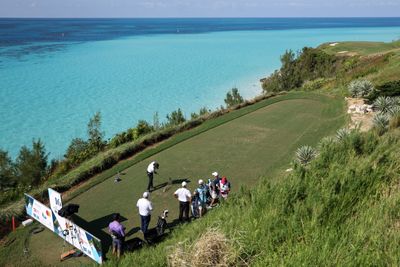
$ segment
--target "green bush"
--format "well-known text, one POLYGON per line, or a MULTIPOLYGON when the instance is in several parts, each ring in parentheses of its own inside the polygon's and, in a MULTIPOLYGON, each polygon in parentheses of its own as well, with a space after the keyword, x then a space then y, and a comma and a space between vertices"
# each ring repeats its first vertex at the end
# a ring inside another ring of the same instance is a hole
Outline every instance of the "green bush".
POLYGON ((318 90, 322 88, 326 81, 326 79, 324 78, 317 78, 317 79, 309 81, 305 81, 307 82, 303 83, 302 90, 307 91, 313 91, 318 90))
POLYGON ((369 95, 369 100, 372 101, 373 101, 380 96, 389 97, 400 96, 400 80, 396 80, 394 81, 390 81, 377 86, 376 88, 370 96, 369 95))
POLYGON ((225 103, 228 108, 231 107, 236 106, 244 102, 244 100, 242 96, 240 94, 237 88, 232 88, 231 91, 230 91, 226 94, 226 98, 224 100, 225 103))
MULTIPOLYGON (((177 248, 176 244, 188 244, 182 248, 184 254, 197 245, 205 229, 216 228, 229 238, 227 242, 235 256, 232 266, 383 266, 400 264, 400 253, 398 249, 400 234, 398 229, 400 194, 398 187, 400 160, 400 132, 393 132, 380 136, 370 133, 351 132, 342 143, 331 139, 320 149, 319 154, 306 168, 296 164, 291 174, 281 174, 275 179, 271 177, 262 178, 257 185, 251 188, 242 187, 216 210, 209 213, 200 220, 178 227, 169 238, 156 246, 129 253, 118 262, 119 266, 147 265, 162 266, 168 265, 171 249, 177 248), (353 143, 362 148, 359 154, 354 153, 353 143)), ((117 262, 109 261, 104 266, 114 266, 117 262)))
POLYGON ((180 108, 177 110, 172 112, 166 116, 167 120, 167 127, 175 126, 185 122, 186 120, 181 109, 180 108))
MULTIPOLYGON (((340 68, 341 63, 344 59, 335 57, 334 55, 330 55, 319 49, 304 47, 300 53, 296 56, 294 52, 290 50, 286 51, 281 57, 281 67, 278 72, 277 70, 267 78, 262 80, 262 87, 265 92, 274 92, 294 90, 300 88, 308 81, 313 81, 322 78, 326 78, 335 77, 335 76, 340 68)), ((318 83, 306 88, 311 90, 312 87, 318 87, 318 83)))

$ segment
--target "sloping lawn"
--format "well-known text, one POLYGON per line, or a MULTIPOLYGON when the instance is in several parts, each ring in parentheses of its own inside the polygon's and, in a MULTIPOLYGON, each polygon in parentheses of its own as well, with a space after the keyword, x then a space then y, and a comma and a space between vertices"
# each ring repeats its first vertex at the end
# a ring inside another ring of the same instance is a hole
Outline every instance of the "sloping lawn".
MULTIPOLYGON (((146 167, 150 161, 157 160, 160 164, 159 175, 154 176, 155 186, 163 186, 171 179, 173 184, 162 187, 151 193, 154 210, 150 227, 154 227, 158 216, 163 209, 170 209, 169 223, 177 218, 178 204, 172 195, 175 190, 180 187, 180 181, 185 178, 190 181, 188 187, 193 191, 196 187, 198 179, 206 179, 211 178, 211 172, 216 171, 225 176, 231 181, 233 193, 243 184, 252 185, 262 176, 266 174, 270 177, 279 170, 290 167, 289 163, 293 157, 294 151, 300 146, 305 144, 314 145, 323 137, 333 133, 344 124, 345 120, 343 100, 320 95, 293 93, 291 97, 280 96, 284 101, 272 101, 271 104, 184 141, 128 168, 121 171, 121 182, 115 184, 113 176, 69 201, 80 205, 79 216, 76 221, 101 239, 108 240, 106 230, 112 213, 118 212, 126 219, 123 223, 131 234, 127 239, 135 237, 143 237, 138 232, 140 224, 140 219, 137 213, 136 202, 145 190, 147 185, 146 167)), ((45 264, 57 264, 62 246, 62 240, 46 230, 41 233, 33 236, 30 240, 30 249, 32 257, 39 258, 45 264)), ((90 263, 89 259, 71 260, 68 264, 90 263)))

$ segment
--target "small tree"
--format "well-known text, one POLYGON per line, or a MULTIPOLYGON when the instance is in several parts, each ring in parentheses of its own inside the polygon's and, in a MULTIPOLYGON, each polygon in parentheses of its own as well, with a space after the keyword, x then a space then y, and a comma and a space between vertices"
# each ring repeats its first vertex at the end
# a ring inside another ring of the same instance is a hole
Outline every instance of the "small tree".
POLYGON ((159 119, 159 115, 157 111, 153 116, 153 127, 155 131, 159 130, 161 127, 160 121, 159 119))
POLYGON ((153 131, 154 129, 147 121, 143 120, 139 120, 137 125, 136 127, 137 131, 137 135, 140 136, 144 135, 153 131))
POLYGON ((86 141, 80 138, 74 138, 71 142, 71 143, 67 149, 66 153, 64 156, 67 160, 69 164, 70 167, 75 167, 85 160, 90 157, 89 148, 89 143, 86 141))
POLYGON ((168 126, 178 125, 186 121, 186 120, 180 108, 177 108, 179 109, 170 113, 172 114, 168 114, 166 117, 168 121, 168 123, 167 121, 168 126))
POLYGON ((244 100, 242 96, 240 94, 237 88, 235 86, 234 88, 233 88, 226 94, 225 103, 227 107, 231 107, 239 104, 244 102, 244 100))
POLYGON ((8 187, 10 187, 15 186, 16 182, 15 171, 14 165, 11 159, 8 155, 8 152, 0 149, 0 190, 2 190, 8 187))
POLYGON ((48 155, 45 150, 44 144, 39 140, 37 141, 33 140, 32 145, 32 150, 25 146, 22 147, 16 160, 16 167, 18 174, 18 180, 23 184, 28 185, 30 184, 35 185, 39 185, 46 173, 47 169, 47 161, 48 155))
POLYGON ((90 149, 94 152, 90 154, 94 154, 103 149, 105 145, 105 141, 103 140, 104 136, 104 132, 101 131, 101 114, 100 112, 96 112, 96 113, 89 121, 87 127, 87 131, 89 139, 88 140, 90 149))

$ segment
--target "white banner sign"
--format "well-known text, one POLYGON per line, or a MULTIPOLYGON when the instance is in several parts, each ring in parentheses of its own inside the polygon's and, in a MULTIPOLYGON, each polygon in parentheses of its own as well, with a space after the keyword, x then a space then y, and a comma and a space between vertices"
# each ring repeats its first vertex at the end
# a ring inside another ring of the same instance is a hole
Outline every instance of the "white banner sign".
POLYGON ((69 220, 58 215, 58 211, 62 208, 62 204, 61 195, 57 192, 49 188, 49 196, 51 208, 49 208, 32 197, 26 194, 26 208, 27 214, 37 220, 69 243, 100 264, 102 263, 101 241, 97 238, 69 220))

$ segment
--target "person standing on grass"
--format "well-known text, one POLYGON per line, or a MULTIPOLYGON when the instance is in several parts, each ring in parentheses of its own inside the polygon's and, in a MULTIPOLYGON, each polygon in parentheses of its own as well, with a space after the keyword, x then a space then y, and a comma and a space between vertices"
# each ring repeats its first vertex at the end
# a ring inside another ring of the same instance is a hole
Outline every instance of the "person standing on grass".
POLYGON ((158 173, 156 172, 159 168, 159 163, 155 161, 153 161, 148 165, 147 169, 148 183, 147 191, 149 192, 154 189, 153 182, 153 175, 158 173))
POLYGON ((201 218, 206 209, 207 199, 207 193, 209 189, 202 179, 201 178, 198 182, 199 186, 196 190, 197 194, 198 192, 199 200, 199 215, 201 218))
POLYGON ((220 187, 220 195, 221 195, 223 199, 227 199, 228 195, 230 191, 230 183, 225 176, 223 177, 222 178, 220 182, 219 189, 220 187))
POLYGON ((148 192, 144 192, 143 194, 143 198, 140 198, 137 202, 137 206, 141 220, 141 230, 144 236, 145 238, 147 233, 148 228, 151 218, 151 211, 153 210, 152 203, 148 200, 150 193, 148 192))
POLYGON ((125 228, 120 222, 120 214, 116 212, 113 216, 113 220, 109 225, 109 231, 111 235, 112 239, 112 251, 113 255, 117 255, 117 258, 120 258, 121 252, 122 254, 123 245, 125 237, 125 228))
POLYGON ((216 172, 211 173, 214 178, 211 182, 210 189, 211 198, 211 202, 209 206, 209 208, 211 208, 215 206, 217 201, 218 201, 220 192, 219 186, 220 184, 220 180, 218 172, 214 171, 216 172))
POLYGON ((182 187, 176 190, 174 194, 175 198, 179 199, 179 221, 183 223, 184 220, 189 221, 189 211, 191 199, 191 195, 190 191, 186 188, 187 184, 184 180, 182 183, 182 187), (185 218, 182 218, 184 214, 185 218))

